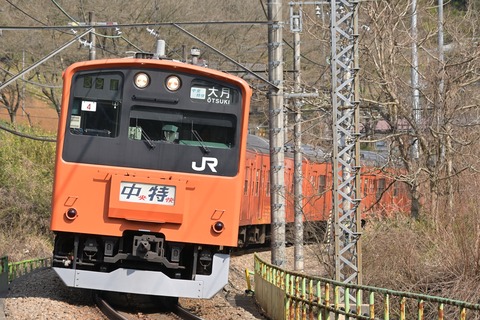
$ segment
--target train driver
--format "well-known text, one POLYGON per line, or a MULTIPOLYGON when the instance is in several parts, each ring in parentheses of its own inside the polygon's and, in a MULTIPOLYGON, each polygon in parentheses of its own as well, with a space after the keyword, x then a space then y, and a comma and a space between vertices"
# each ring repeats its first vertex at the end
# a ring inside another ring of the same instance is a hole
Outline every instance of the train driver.
POLYGON ((168 124, 169 125, 164 125, 162 128, 163 136, 163 140, 169 143, 173 143, 178 141, 178 137, 179 135, 178 131, 178 127, 174 125, 168 124))

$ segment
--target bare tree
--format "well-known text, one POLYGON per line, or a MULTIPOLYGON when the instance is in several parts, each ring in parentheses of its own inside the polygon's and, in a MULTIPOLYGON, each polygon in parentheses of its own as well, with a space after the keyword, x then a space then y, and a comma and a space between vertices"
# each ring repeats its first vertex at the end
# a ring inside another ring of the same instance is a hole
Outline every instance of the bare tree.
POLYGON ((438 221, 439 208, 450 208, 449 213, 453 213, 451 202, 454 190, 453 184, 463 172, 472 172, 477 163, 465 155, 471 154, 480 134, 478 127, 480 123, 477 113, 479 109, 479 99, 477 85, 479 79, 478 70, 480 66, 478 46, 472 41, 478 21, 473 10, 469 10, 464 13, 468 18, 452 15, 445 19, 444 29, 448 39, 444 60, 440 59, 436 40, 437 36, 435 3, 431 1, 420 1, 417 8, 419 17, 418 30, 420 89, 420 119, 416 118, 412 109, 412 85, 410 81, 410 71, 411 67, 410 50, 412 42, 410 26, 410 1, 405 0, 396 2, 386 1, 369 2, 362 6, 365 32, 361 41, 362 53, 363 106, 378 116, 375 122, 381 121, 387 123, 390 129, 388 140, 390 144, 390 157, 393 162, 401 160, 407 172, 399 178, 409 184, 412 190, 412 216, 418 216, 421 203, 425 204, 433 218, 438 221), (412 156, 412 147, 417 142, 421 154, 418 159, 412 156), (442 91, 438 84, 444 83, 442 91))
MULTIPOLYGON (((9 85, 3 89, 0 93, 0 107, 6 109, 8 113, 11 123, 15 125, 16 121, 17 111, 20 109, 23 98, 23 92, 21 86, 19 82, 16 82, 9 85)), ((9 79, 12 75, 17 73, 21 65, 19 66, 20 63, 18 59, 15 55, 5 55, 0 60, 1 64, 0 75, 1 83, 2 83, 9 79)), ((31 125, 30 119, 27 114, 30 124, 31 125)))

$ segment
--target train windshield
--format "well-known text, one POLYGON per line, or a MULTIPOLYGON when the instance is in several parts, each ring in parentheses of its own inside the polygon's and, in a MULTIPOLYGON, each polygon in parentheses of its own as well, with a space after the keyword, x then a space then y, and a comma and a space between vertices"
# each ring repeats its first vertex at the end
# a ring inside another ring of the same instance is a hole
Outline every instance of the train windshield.
POLYGON ((71 134, 109 137, 113 138, 119 136, 122 89, 120 85, 123 77, 121 73, 115 72, 106 72, 100 76, 92 74, 81 75, 74 83, 74 97, 72 103, 69 125, 71 134))
POLYGON ((70 132, 74 134, 99 136, 108 137, 117 137, 119 133, 119 124, 121 103, 117 101, 86 101, 82 101, 79 99, 75 99, 73 103, 72 112, 70 119, 70 132))
POLYGON ((150 82, 146 87, 138 88, 133 80, 139 69, 126 69, 81 71, 73 76, 66 122, 63 152, 63 159, 68 162, 135 168, 227 176, 234 176, 239 172, 240 149, 243 110, 241 90, 233 84, 219 81, 191 73, 178 73, 184 86, 176 91, 170 91, 164 86, 171 72, 160 69, 141 69, 144 73, 149 75, 150 82))
POLYGON ((210 148, 219 148, 228 149, 233 147, 235 142, 235 129, 237 120, 235 116, 231 114, 225 114, 206 112, 192 111, 173 109, 163 109, 139 106, 133 106, 130 112, 129 137, 132 140, 146 140, 150 142, 161 142, 192 146, 200 146, 206 151, 210 148))

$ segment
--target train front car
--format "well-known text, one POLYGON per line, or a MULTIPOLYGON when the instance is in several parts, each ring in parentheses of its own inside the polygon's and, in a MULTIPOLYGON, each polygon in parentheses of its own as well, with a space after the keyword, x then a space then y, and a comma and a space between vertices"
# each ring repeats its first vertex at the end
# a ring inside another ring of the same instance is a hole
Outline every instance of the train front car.
POLYGON ((56 235, 53 256, 53 268, 67 286, 101 290, 176 297, 210 298, 228 282, 229 248, 237 245, 240 205, 245 169, 240 164, 245 161, 247 124, 251 89, 243 80, 220 72, 177 62, 148 59, 114 59, 76 63, 65 71, 61 118, 59 124, 51 226, 56 235))

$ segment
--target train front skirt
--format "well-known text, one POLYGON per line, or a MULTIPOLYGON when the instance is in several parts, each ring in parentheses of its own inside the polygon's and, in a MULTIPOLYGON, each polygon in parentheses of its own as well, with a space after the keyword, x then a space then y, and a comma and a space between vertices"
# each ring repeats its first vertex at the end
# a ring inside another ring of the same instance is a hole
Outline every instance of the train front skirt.
POLYGON ((93 271, 61 268, 55 267, 53 268, 61 279, 67 286, 80 288, 109 291, 161 296, 181 297, 190 298, 211 298, 228 283, 228 275, 230 260, 229 254, 215 254, 213 257, 213 267, 211 275, 196 275, 194 280, 176 279, 170 278, 161 272, 152 271, 120 268, 108 273, 93 271))

